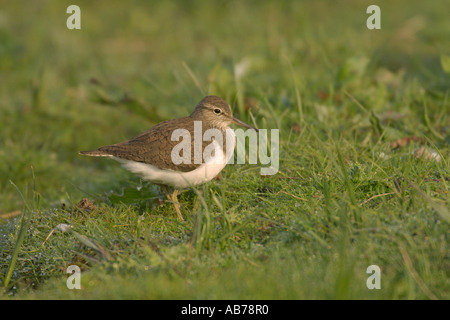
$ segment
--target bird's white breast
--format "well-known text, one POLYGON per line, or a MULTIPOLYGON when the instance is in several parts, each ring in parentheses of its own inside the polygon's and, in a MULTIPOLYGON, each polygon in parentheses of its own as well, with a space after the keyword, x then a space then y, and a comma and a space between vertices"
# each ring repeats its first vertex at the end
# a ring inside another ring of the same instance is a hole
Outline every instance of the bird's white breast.
POLYGON ((171 186, 177 189, 181 189, 202 184, 209 181, 219 174, 226 165, 229 159, 232 157, 236 141, 235 135, 232 129, 227 128, 226 133, 226 137, 224 137, 223 142, 226 142, 226 153, 223 152, 223 146, 215 140, 211 143, 214 148, 213 156, 204 158, 204 163, 194 170, 187 172, 183 172, 158 168, 150 164, 128 160, 112 156, 111 157, 121 163, 124 168, 138 175, 144 180, 149 181, 153 183, 167 185, 171 186))

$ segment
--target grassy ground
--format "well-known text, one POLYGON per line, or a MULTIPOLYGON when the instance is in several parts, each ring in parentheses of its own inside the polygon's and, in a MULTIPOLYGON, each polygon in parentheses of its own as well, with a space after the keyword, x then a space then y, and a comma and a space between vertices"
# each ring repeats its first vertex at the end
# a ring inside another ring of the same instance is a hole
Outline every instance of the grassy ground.
POLYGON ((450 220, 448 194, 449 169, 450 27, 446 1, 434 1, 432 6, 422 1, 380 1, 382 30, 366 29, 367 7, 373 3, 364 1, 279 2, 245 1, 143 2, 79 2, 82 17, 81 30, 66 29, 66 8, 70 3, 59 1, 1 3, 0 12, 0 278, 0 298, 44 299, 48 298, 265 299, 450 299, 448 229, 450 220), (206 94, 216 94, 230 102, 236 116, 261 128, 280 129, 280 170, 275 176, 260 176, 260 165, 228 165, 219 179, 180 195, 185 221, 179 223, 172 206, 158 204, 158 189, 126 172, 115 161, 80 157, 76 152, 128 139, 160 121, 189 114, 197 102, 206 94), (81 290, 68 290, 66 269, 70 264, 81 267, 81 290), (366 268, 377 264, 381 270, 381 290, 368 290, 366 268), (55 229, 60 224, 71 224, 71 231, 62 232, 55 229), (194 209, 196 199, 202 204, 194 209))

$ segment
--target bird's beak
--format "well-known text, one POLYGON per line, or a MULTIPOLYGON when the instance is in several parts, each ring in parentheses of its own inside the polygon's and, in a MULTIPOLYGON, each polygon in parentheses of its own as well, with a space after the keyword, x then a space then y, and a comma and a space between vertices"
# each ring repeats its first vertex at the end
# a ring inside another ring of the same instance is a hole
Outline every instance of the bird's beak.
POLYGON ((256 130, 254 131, 258 132, 258 129, 240 120, 235 117, 232 117, 232 123, 245 127, 251 129, 256 130))

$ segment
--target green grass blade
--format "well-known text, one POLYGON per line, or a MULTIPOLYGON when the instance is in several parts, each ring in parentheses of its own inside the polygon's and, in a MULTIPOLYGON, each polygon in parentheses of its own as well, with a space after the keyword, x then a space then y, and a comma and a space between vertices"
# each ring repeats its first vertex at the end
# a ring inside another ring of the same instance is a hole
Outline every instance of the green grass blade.
POLYGON ((28 223, 28 219, 26 217, 29 210, 28 204, 26 202, 19 188, 11 181, 11 183, 17 190, 21 196, 25 204, 25 208, 22 213, 21 218, 20 227, 15 245, 11 259, 4 281, 4 287, 6 288, 8 287, 15 267, 17 260, 23 241, 24 241, 28 223))

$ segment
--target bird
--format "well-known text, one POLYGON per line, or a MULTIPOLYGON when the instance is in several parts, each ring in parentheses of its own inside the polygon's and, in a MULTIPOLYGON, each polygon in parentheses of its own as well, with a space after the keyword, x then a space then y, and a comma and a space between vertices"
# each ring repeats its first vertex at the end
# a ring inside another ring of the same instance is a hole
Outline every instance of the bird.
POLYGON ((184 220, 180 208, 177 196, 179 191, 186 188, 200 185, 209 181, 219 174, 226 165, 233 153, 236 142, 236 137, 229 125, 236 124, 257 131, 259 130, 233 116, 230 105, 219 96, 209 95, 200 100, 193 111, 189 116, 163 121, 127 141, 105 146, 93 150, 79 151, 81 155, 100 157, 109 157, 121 163, 124 168, 136 174, 146 181, 159 185, 164 192, 169 201, 173 203, 179 220, 184 220), (209 139, 204 136, 205 132, 210 132, 209 139), (169 191, 171 186, 174 192, 169 191))

